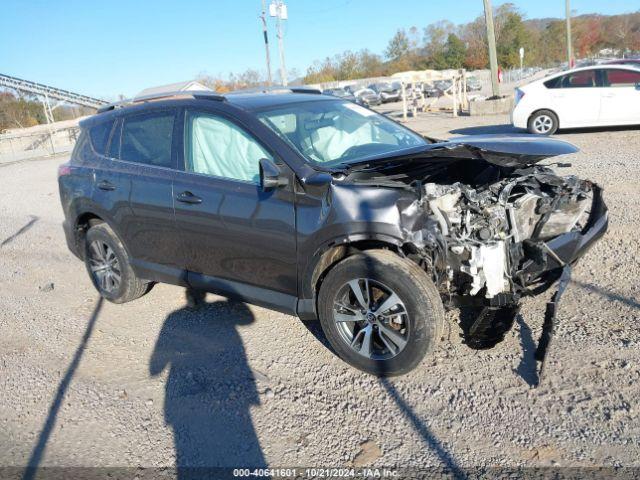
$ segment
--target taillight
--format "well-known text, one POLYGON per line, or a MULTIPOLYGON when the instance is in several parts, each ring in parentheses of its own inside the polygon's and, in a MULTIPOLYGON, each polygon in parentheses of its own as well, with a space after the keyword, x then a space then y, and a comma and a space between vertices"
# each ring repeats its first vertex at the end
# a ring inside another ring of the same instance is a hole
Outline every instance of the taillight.
POLYGON ((58 178, 65 176, 67 176, 71 174, 71 168, 68 164, 64 163, 66 164, 61 164, 58 168, 58 178))
POLYGON ((525 96, 525 92, 520 89, 516 89, 515 94, 515 104, 517 105, 521 99, 525 96))

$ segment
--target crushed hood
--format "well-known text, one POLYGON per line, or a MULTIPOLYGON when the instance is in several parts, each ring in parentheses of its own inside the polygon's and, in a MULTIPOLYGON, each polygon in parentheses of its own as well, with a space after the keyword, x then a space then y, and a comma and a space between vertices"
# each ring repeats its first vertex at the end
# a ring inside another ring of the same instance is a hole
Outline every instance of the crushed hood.
POLYGON ((445 142, 433 145, 449 146, 452 150, 460 150, 473 152, 475 156, 497 165, 505 167, 521 167, 530 165, 551 157, 575 153, 579 151, 577 147, 567 142, 543 137, 537 137, 529 135, 506 136, 498 135, 489 135, 485 136, 471 136, 457 137, 445 142))
POLYGON ((406 150, 394 156, 384 155, 371 158, 349 165, 348 170, 376 170, 380 167, 395 165, 408 160, 416 161, 434 159, 441 161, 448 159, 455 161, 462 159, 472 159, 482 160, 501 167, 522 168, 532 165, 546 158, 575 153, 579 151, 577 147, 567 142, 548 138, 525 135, 504 136, 500 135, 487 135, 485 136, 468 136, 456 137, 449 140, 431 140, 435 142, 425 146, 406 150))

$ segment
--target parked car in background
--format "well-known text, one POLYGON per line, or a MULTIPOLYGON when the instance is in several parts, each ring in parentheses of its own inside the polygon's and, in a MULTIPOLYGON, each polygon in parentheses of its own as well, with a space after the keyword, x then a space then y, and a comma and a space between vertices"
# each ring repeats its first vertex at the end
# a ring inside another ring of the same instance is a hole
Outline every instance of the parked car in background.
POLYGON ((554 75, 531 83, 516 90, 515 105, 512 115, 512 124, 518 128, 526 128, 530 133, 548 135, 555 133, 560 128, 573 128, 640 124, 640 72, 637 68, 626 65, 600 65, 576 69, 554 75))
POLYGON ((355 97, 357 103, 366 106, 370 106, 381 105, 382 101, 381 97, 376 92, 369 88, 360 88, 356 89, 353 89, 353 94, 355 97))
MULTIPOLYGON (((350 365, 374 375, 400 375, 416 367, 444 336, 445 306, 463 308, 474 326, 466 340, 483 349, 500 342, 514 323, 522 299, 569 281, 570 267, 607 231, 607 211, 599 185, 570 176, 562 177, 538 161, 578 151, 570 144, 556 140, 472 136, 434 142, 369 109, 328 95, 297 93, 293 88, 287 93, 230 94, 222 96, 211 92, 183 92, 106 106, 80 123, 81 133, 68 163, 59 166, 58 177, 67 246, 84 264, 92 283, 103 298, 119 305, 147 294, 157 282, 180 285, 197 292, 211 292, 311 320, 318 319, 333 350, 350 365)), ((556 303, 546 313, 542 338, 551 339, 556 303)), ((265 348, 272 349, 278 337, 264 337, 265 348)), ((189 322, 183 322, 180 334, 189 335, 189 322)))
POLYGON ((606 61, 606 65, 625 65, 632 66, 638 68, 640 68, 640 58, 635 58, 637 59, 618 59, 607 62, 606 61))
POLYGON ((423 85, 423 94, 427 97, 439 97, 441 93, 439 89, 438 89, 433 85, 429 83, 425 82, 423 85))
POLYGON ((352 93, 348 91, 343 88, 329 88, 331 89, 326 89, 321 92, 325 95, 329 95, 337 97, 342 99, 351 101, 355 102, 356 98, 352 93))
POLYGON ((450 80, 439 80, 441 81, 437 81, 434 83, 434 87, 439 91, 441 95, 445 92, 450 89, 453 84, 454 83, 450 80))
POLYGON ((393 84, 382 82, 369 85, 368 88, 372 90, 380 96, 382 103, 395 102, 399 101, 401 97, 401 90, 393 87, 393 84))
POLYGON ((471 77, 467 77, 467 91, 469 92, 478 91, 482 90, 482 84, 478 78, 473 76, 469 76, 471 77))

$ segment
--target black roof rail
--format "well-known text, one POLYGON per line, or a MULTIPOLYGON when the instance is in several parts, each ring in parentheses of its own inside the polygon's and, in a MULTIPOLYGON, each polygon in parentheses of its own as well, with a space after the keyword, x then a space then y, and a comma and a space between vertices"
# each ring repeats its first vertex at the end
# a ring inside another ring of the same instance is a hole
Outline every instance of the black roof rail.
POLYGON ((227 100, 224 96, 212 91, 206 91, 178 91, 166 92, 155 94, 146 95, 108 104, 97 109, 97 113, 101 113, 139 103, 144 103, 152 101, 159 100, 183 97, 191 97, 197 99, 205 99, 217 101, 223 101, 227 100))
POLYGON ((301 87, 290 87, 289 90, 293 93, 315 94, 322 94, 322 92, 320 89, 311 87, 299 86, 301 87))
POLYGON ((179 91, 165 92, 137 97, 132 98, 130 103, 138 103, 156 100, 167 99, 177 97, 182 97, 189 96, 194 98, 215 100, 220 101, 224 101, 225 97, 213 91, 201 90, 196 90, 194 91, 179 91))
POLYGON ((300 93, 305 94, 322 94, 321 90, 312 87, 298 86, 291 87, 275 85, 276 86, 262 86, 239 89, 229 92, 229 95, 254 94, 262 93, 266 94, 300 93))

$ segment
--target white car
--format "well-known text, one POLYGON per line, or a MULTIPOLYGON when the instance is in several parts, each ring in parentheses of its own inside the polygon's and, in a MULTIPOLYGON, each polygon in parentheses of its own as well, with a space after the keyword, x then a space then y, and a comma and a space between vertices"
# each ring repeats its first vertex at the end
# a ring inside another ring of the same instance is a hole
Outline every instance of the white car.
POLYGON ((526 128, 531 134, 551 135, 560 128, 573 128, 640 124, 640 71, 637 67, 625 65, 597 65, 558 73, 516 89, 515 106, 512 115, 512 123, 517 128, 526 128))

